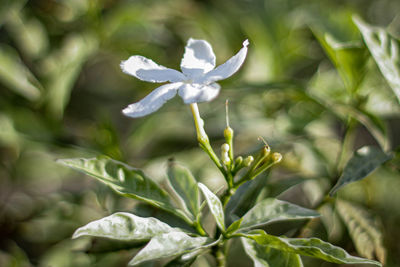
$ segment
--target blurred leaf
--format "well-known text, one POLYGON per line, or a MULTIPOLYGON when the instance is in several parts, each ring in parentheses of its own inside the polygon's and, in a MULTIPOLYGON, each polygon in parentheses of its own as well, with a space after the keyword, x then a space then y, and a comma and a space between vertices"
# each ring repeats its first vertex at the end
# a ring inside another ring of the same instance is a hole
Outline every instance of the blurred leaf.
POLYGON ((21 11, 13 11, 8 14, 7 27, 18 46, 28 57, 32 59, 36 59, 43 55, 43 53, 47 50, 49 43, 47 34, 46 30, 41 22, 37 19, 33 17, 33 18, 26 19, 21 11))
POLYGON ((355 42, 349 43, 341 43, 337 41, 330 35, 326 34, 324 36, 316 31, 313 31, 315 35, 339 73, 347 89, 351 92, 355 92, 362 81, 365 75, 365 67, 368 57, 367 51, 363 45, 359 43, 355 42))
POLYGON ((173 233, 167 233, 158 235, 152 238, 148 244, 129 262, 129 265, 135 265, 145 261, 177 256, 186 253, 203 245, 207 243, 210 240, 206 237, 191 237, 182 232, 175 232, 173 233))
POLYGON ((74 233, 72 238, 77 238, 83 236, 105 237, 113 239, 130 241, 131 240, 149 240, 154 236, 159 234, 177 231, 168 225, 154 218, 143 218, 129 213, 119 212, 104 218, 97 220, 77 229, 74 233))
POLYGON ((4 21, 8 19, 10 13, 19 11, 25 4, 28 1, 26 0, 4 0, 0 1, 0 28, 4 21))
POLYGON ((254 267, 260 267, 264 266, 269 267, 303 267, 303 265, 300 257, 298 254, 290 253, 280 250, 275 249, 267 246, 263 246, 258 244, 254 241, 250 239, 241 237, 241 240, 245 251, 248 256, 252 259, 254 263, 254 267))
POLYGON ((329 194, 332 196, 334 194, 343 186, 349 183, 355 182, 364 178, 370 173, 377 168, 387 161, 391 159, 393 156, 384 152, 380 149, 376 147, 370 146, 364 146, 356 151, 353 156, 348 162, 345 167, 341 176, 335 186, 331 190, 329 194))
POLYGON ((199 212, 199 195, 198 188, 196 180, 188 169, 176 163, 171 161, 168 166, 168 178, 171 185, 174 190, 179 197, 181 201, 183 206, 188 210, 193 217, 193 220, 195 220, 199 212))
POLYGON ((204 184, 200 183, 198 183, 199 188, 201 189, 204 195, 207 202, 209 208, 216 221, 217 225, 221 230, 223 232, 225 232, 225 224, 224 213, 222 203, 221 203, 219 198, 208 189, 204 184))
POLYGON ((0 144, 4 144, 13 146, 14 148, 18 149, 21 144, 21 138, 19 133, 15 129, 13 120, 6 115, 7 114, 0 113, 0 144))
POLYGON ((67 36, 63 43, 63 45, 60 49, 56 51, 43 62, 42 71, 48 78, 47 88, 48 88, 47 102, 48 108, 51 114, 58 118, 62 117, 64 109, 69 100, 71 91, 80 73, 82 67, 86 60, 97 50, 97 39, 92 35, 88 33, 76 34, 67 36))
POLYGON ((192 264, 196 259, 196 257, 191 258, 187 260, 182 260, 181 257, 179 257, 169 262, 164 266, 167 267, 188 267, 192 265, 192 264))
POLYGON ((383 245, 383 241, 382 226, 370 215, 368 211, 358 205, 342 200, 336 199, 336 209, 347 227, 357 250, 360 255, 370 259, 374 259, 374 253, 378 260, 383 264, 385 263, 386 251, 383 245))
POLYGON ((243 216, 241 224, 239 229, 243 231, 248 228, 256 227, 278 221, 304 219, 319 217, 320 215, 315 211, 308 209, 283 201, 273 198, 267 198, 258 203, 243 216))
POLYGON ((366 23, 360 18, 358 16, 354 16, 353 20, 359 29, 369 50, 382 73, 388 82, 400 102, 400 44, 399 40, 392 36, 384 29, 380 27, 372 26, 366 23))
POLYGON ((260 245, 266 246, 287 252, 318 258, 330 262, 341 264, 371 264, 379 266, 383 266, 379 262, 349 255, 346 251, 339 247, 334 246, 317 238, 292 238, 278 237, 267 234, 261 230, 256 230, 246 234, 240 234, 240 236, 249 238, 255 241, 260 245))
POLYGON ((36 100, 40 97, 41 91, 41 86, 34 76, 29 70, 22 62, 15 50, 10 47, 5 46, 0 44, 0 81, 5 85, 19 94, 28 99, 32 101, 36 100))
POLYGON ((277 197, 294 186, 304 182, 306 180, 303 178, 296 177, 292 178, 282 179, 278 179, 275 181, 268 181, 265 187, 267 191, 267 196, 270 197, 277 197))
POLYGON ((188 219, 182 211, 173 207, 170 201, 170 196, 152 180, 146 177, 142 171, 134 168, 121 162, 114 160, 104 156, 99 156, 96 158, 85 159, 83 158, 58 160, 58 162, 65 165, 78 170, 97 179, 113 189, 118 193, 124 196, 140 200, 154 206, 170 212, 188 221, 188 219))

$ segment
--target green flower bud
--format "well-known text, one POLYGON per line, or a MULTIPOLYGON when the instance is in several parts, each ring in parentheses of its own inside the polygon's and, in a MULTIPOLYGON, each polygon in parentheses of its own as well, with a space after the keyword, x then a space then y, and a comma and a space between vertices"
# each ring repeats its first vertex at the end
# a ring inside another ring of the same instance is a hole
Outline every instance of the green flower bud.
POLYGON ((253 156, 249 156, 245 158, 243 162, 244 166, 247 167, 251 165, 254 160, 253 156))

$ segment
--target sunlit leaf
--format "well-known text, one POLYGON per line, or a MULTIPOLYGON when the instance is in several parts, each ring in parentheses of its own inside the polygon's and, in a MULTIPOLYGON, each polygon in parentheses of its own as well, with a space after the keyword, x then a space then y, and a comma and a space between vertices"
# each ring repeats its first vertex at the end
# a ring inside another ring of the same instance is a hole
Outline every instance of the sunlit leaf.
POLYGON ((175 232, 173 233, 167 233, 155 236, 150 241, 129 263, 129 265, 135 265, 145 261, 160 259, 168 257, 172 257, 180 255, 186 253, 203 245, 210 241, 208 237, 191 237, 186 234, 182 232, 175 232))
POLYGON ((196 180, 188 169, 174 162, 170 162, 168 170, 168 178, 171 185, 174 190, 179 197, 183 205, 190 213, 193 217, 194 220, 199 212, 199 195, 198 188, 196 180))
POLYGON ((110 187, 118 193, 124 196, 137 199, 145 202, 149 204, 168 211, 184 219, 188 218, 179 210, 174 208, 170 202, 170 197, 167 192, 162 189, 152 180, 144 175, 142 171, 118 161, 100 155, 99 157, 86 159, 82 158, 72 159, 64 159, 57 161, 65 165, 83 172, 95 178, 110 187))
POLYGON ((73 238, 84 236, 104 237, 113 239, 130 241, 135 240, 143 241, 144 240, 149 240, 154 236, 160 234, 178 231, 166 224, 154 218, 144 218, 125 212, 118 212, 104 218, 91 222, 84 226, 77 229, 73 234, 73 238))
POLYGON ((15 50, 10 47, 4 45, 0 45, 0 81, 5 85, 17 93, 30 100, 36 100, 40 97, 41 91, 41 86, 34 76, 29 70, 22 62, 15 50))
POLYGON ((210 191, 204 184, 200 183, 198 183, 199 188, 201 189, 204 195, 207 202, 208 206, 216 221, 218 227, 224 232, 225 228, 224 213, 222 204, 217 196, 210 191))
POLYGON ((355 16, 353 19, 360 31, 369 50, 383 75, 386 79, 396 95, 400 102, 400 44, 399 40, 392 36, 384 29, 380 27, 370 25, 365 22, 359 17, 355 16))
POLYGON ((323 36, 315 31, 314 32, 316 35, 318 40, 326 52, 332 62, 338 71, 346 87, 350 91, 355 91, 358 87, 362 81, 365 75, 365 68, 368 57, 367 51, 365 47, 360 43, 355 42, 347 43, 342 43, 335 40, 331 35, 327 34, 323 36))
POLYGON ((369 259, 374 259, 375 254, 378 260, 384 264, 386 252, 383 243, 382 227, 375 218, 374 219, 368 211, 358 205, 342 200, 336 199, 336 209, 342 219, 347 227, 357 250, 359 254, 369 259))
POLYGON ((379 266, 383 266, 379 262, 349 255, 346 251, 339 247, 334 246, 317 238, 287 238, 274 236, 267 234, 261 230, 256 230, 246 234, 240 234, 240 236, 249 238, 255 241, 260 245, 266 246, 287 252, 318 258, 330 262, 341 264, 371 264, 379 266))
POLYGON ((243 216, 241 224, 239 229, 242 230, 249 228, 268 224, 273 222, 286 220, 307 219, 321 216, 317 212, 312 210, 308 209, 283 201, 273 198, 267 198, 258 203, 243 216))
POLYGON ((353 156, 348 162, 345 167, 341 176, 336 184, 332 189, 329 194, 332 195, 336 193, 341 187, 347 184, 360 180, 364 178, 374 170, 380 166, 384 163, 392 158, 393 155, 387 154, 380 149, 376 147, 370 146, 366 146, 359 149, 355 152, 353 156))
POLYGON ((271 267, 303 267, 303 265, 300 257, 298 254, 290 253, 280 250, 275 249, 268 246, 263 246, 258 244, 254 241, 250 239, 241 237, 241 240, 245 251, 248 256, 252 259, 254 263, 254 267, 264 267, 262 266, 271 267))

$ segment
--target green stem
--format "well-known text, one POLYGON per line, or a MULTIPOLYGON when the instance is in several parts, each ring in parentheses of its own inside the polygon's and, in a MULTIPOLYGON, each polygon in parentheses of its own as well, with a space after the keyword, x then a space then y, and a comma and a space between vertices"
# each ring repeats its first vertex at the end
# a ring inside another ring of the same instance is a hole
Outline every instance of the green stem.
POLYGON ((201 119, 197 104, 198 103, 192 103, 194 104, 190 104, 190 106, 193 116, 197 134, 197 138, 199 143, 199 146, 208 154, 210 158, 223 174, 226 178, 226 172, 221 163, 218 157, 213 150, 209 142, 209 139, 204 129, 204 121, 201 119))

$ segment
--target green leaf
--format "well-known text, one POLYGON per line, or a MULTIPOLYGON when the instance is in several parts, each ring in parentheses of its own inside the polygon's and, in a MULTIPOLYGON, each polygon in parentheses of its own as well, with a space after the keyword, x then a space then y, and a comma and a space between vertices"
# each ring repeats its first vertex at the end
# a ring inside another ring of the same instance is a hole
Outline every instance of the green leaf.
POLYGON ((188 169, 174 162, 170 162, 168 170, 168 178, 171 185, 174 190, 180 199, 183 205, 186 209, 192 215, 192 219, 195 220, 199 212, 199 195, 198 188, 196 180, 188 169))
POLYGON ((259 176, 252 180, 245 183, 238 188, 235 193, 231 198, 226 206, 226 213, 228 217, 228 223, 236 220, 241 217, 252 207, 253 207, 260 193, 264 189, 264 185, 268 182, 269 174, 268 170, 267 173, 259 176))
POLYGON ((225 232, 225 228, 224 213, 222 204, 217 196, 210 191, 204 184, 200 183, 198 183, 199 188, 201 189, 204 195, 210 210, 214 217, 216 221, 217 225, 221 230, 223 232, 225 232))
POLYGON ((118 212, 107 217, 91 222, 84 226, 77 229, 74 233, 72 238, 77 238, 83 236, 89 236, 110 238, 112 239, 130 241, 137 240, 141 241, 145 240, 149 240, 156 235, 166 233, 178 231, 166 224, 152 217, 148 218, 139 217, 130 213, 122 212, 118 212))
POLYGON ((360 31, 369 50, 383 75, 388 82, 400 102, 400 44, 399 40, 392 36, 384 29, 380 27, 372 26, 366 23, 359 17, 355 16, 353 20, 357 26, 360 31))
POLYGON ((173 207, 170 201, 170 197, 167 192, 162 189, 152 180, 144 175, 144 173, 140 170, 123 163, 104 156, 99 156, 96 158, 92 158, 86 159, 82 158, 72 159, 67 159, 59 160, 58 162, 82 172, 95 178, 108 186, 118 193, 124 196, 140 200, 152 205, 170 212, 180 217, 190 224, 191 222, 183 212, 173 207))
POLYGON ((264 266, 269 267, 303 267, 303 262, 302 264, 301 258, 298 254, 290 253, 280 250, 275 249, 268 246, 263 246, 258 244, 254 241, 250 239, 241 237, 241 239, 244 249, 246 253, 253 261, 255 267, 260 267, 264 266))
POLYGON ((266 246, 287 252, 318 258, 330 262, 341 264, 371 264, 379 266, 383 266, 379 262, 349 255, 346 251, 339 247, 334 246, 317 238, 292 238, 278 237, 267 234, 261 230, 255 230, 248 234, 237 234, 240 236, 249 238, 255 241, 260 245, 266 246))
POLYGON ((374 218, 369 213, 369 212, 362 207, 349 202, 337 199, 336 202, 336 210, 345 223, 349 231, 351 237, 359 254, 369 259, 374 259, 374 253, 379 260, 384 264, 386 252, 383 243, 382 225, 374 218))
POLYGON ((241 224, 239 229, 242 230, 267 224, 278 221, 288 220, 305 219, 319 217, 320 215, 315 211, 308 209, 283 201, 273 198, 267 198, 258 203, 243 216, 241 224))
POLYGON ((329 193, 331 196, 337 192, 341 187, 347 184, 360 180, 364 178, 374 170, 393 157, 392 155, 387 154, 380 149, 376 147, 370 146, 364 146, 356 151, 353 156, 348 162, 344 169, 343 173, 336 184, 329 193))
POLYGON ((40 96, 42 87, 27 67, 23 63, 17 53, 13 48, 1 44, 0 49, 0 80, 4 85, 13 90, 17 93, 28 99, 32 101, 37 100, 40 96))
POLYGON ((175 232, 173 233, 167 233, 155 236, 150 241, 129 263, 129 265, 135 265, 140 263, 146 261, 181 255, 202 246, 208 242, 210 238, 204 237, 191 237, 186 234, 182 232, 175 232))
POLYGON ((326 52, 332 62, 338 71, 346 87, 350 91, 356 91, 365 76, 365 68, 368 57, 367 49, 362 44, 357 42, 341 43, 334 39, 331 35, 327 34, 324 36, 322 36, 315 31, 314 32, 318 40, 326 52))

